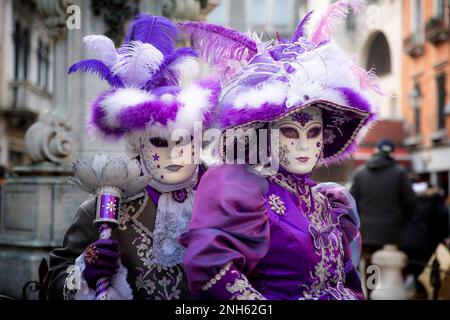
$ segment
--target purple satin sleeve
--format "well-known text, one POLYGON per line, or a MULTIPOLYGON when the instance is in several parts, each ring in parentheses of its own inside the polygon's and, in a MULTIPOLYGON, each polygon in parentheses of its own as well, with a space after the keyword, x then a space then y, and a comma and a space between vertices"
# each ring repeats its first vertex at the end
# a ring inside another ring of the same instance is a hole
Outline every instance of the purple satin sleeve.
MULTIPOLYGON (((236 270, 244 274, 249 274, 260 260, 265 256, 268 250, 270 232, 268 218, 264 205, 266 199, 262 196, 268 191, 268 183, 265 179, 247 171, 244 165, 224 165, 210 168, 203 176, 197 189, 192 218, 187 232, 181 235, 180 241, 187 248, 184 257, 184 269, 186 273, 190 290, 195 293, 203 292, 202 287, 218 274, 224 266, 232 262, 236 270)), ((220 299, 220 294, 211 292, 215 296, 220 299)))
POLYGON ((321 183, 314 188, 327 197, 332 208, 332 213, 339 221, 340 227, 350 247, 351 253, 351 258, 353 266, 357 270, 359 265, 361 254, 361 246, 362 244, 360 232, 360 219, 357 210, 356 202, 350 193, 342 186, 336 183, 321 183))

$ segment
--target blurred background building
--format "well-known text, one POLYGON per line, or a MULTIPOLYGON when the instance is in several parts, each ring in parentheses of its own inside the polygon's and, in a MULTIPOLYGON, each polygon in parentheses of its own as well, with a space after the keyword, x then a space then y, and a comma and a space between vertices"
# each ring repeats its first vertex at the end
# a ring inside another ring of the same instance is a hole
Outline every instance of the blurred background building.
POLYGON ((448 94, 450 87, 448 76, 450 69, 450 22, 449 1, 445 0, 422 1, 418 0, 404 1, 402 26, 404 51, 402 64, 404 69, 402 80, 403 96, 402 110, 404 114, 406 134, 405 144, 410 148, 412 157, 413 170, 421 175, 422 179, 442 188, 448 196, 449 188, 450 154, 449 136, 450 132, 450 102, 448 94))

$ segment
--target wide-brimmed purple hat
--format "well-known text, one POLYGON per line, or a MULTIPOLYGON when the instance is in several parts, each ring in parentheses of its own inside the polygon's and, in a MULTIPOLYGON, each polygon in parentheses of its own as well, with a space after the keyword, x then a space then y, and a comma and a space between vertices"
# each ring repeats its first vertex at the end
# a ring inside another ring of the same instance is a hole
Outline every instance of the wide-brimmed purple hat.
POLYGON ((157 131, 166 136, 176 129, 181 128, 192 131, 196 121, 201 121, 205 125, 211 123, 213 111, 217 105, 220 87, 216 80, 191 80, 199 72, 199 67, 195 50, 188 48, 175 49, 175 43, 179 35, 179 30, 170 20, 165 18, 143 14, 137 16, 130 26, 124 44, 117 50, 111 39, 102 35, 85 36, 84 41, 90 51, 95 55, 95 59, 84 60, 75 64, 69 69, 69 73, 78 72, 96 73, 99 77, 109 83, 110 88, 99 95, 92 104, 89 121, 92 128, 104 136, 118 138, 127 133, 157 131), (186 79, 191 81, 186 85, 183 84, 186 79))
POLYGON ((192 37, 194 46, 204 58, 220 70, 222 88, 217 119, 217 125, 224 130, 270 123, 292 114, 301 115, 300 110, 310 106, 321 107, 324 126, 324 136, 323 163, 337 162, 351 153, 377 117, 378 109, 372 93, 382 94, 373 71, 367 71, 356 65, 355 60, 338 47, 331 39, 331 34, 347 15, 351 7, 356 14, 363 9, 365 2, 360 0, 343 0, 331 5, 309 37, 306 32, 306 27, 311 16, 312 11, 300 22, 291 39, 279 39, 263 42, 254 34, 248 36, 229 28, 197 22, 187 22, 180 24, 183 31, 192 37))

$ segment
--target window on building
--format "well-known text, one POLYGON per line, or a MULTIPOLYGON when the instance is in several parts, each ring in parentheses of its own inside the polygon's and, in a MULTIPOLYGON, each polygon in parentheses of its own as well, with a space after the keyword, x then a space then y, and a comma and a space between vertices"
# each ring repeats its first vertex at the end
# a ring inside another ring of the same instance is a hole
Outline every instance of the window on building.
POLYGON ((389 46, 386 38, 384 34, 379 31, 374 37, 369 47, 368 52, 367 69, 374 68, 377 75, 382 76, 391 73, 391 58, 389 46))
POLYGON ((213 11, 208 14, 207 19, 208 22, 217 24, 222 25, 228 25, 229 23, 228 19, 229 11, 229 0, 221 0, 219 4, 213 11))
POLYGON ((21 27, 20 23, 17 22, 15 25, 14 36, 14 77, 17 81, 20 77, 20 64, 21 58, 20 60, 21 52, 21 44, 23 40, 22 41, 21 32, 21 27))
POLYGON ((416 108, 418 109, 414 109, 414 134, 417 136, 421 135, 420 134, 421 121, 420 118, 421 115, 420 108, 416 108))
POLYGON ((272 22, 274 26, 284 26, 289 24, 290 22, 290 11, 289 0, 276 0, 278 1, 274 1, 273 5, 272 22))
POLYGON ((420 86, 421 85, 417 84, 415 86, 415 91, 418 93, 419 97, 418 96, 417 99, 417 105, 414 105, 413 107, 414 123, 414 133, 416 136, 420 136, 421 130, 421 99, 419 98, 421 96, 420 92, 421 92, 420 86))
POLYGON ((445 121, 446 89, 446 75, 445 74, 441 74, 436 77, 437 92, 437 105, 438 125, 438 130, 445 129, 445 121))
POLYGON ((445 6, 444 8, 445 2, 445 0, 434 0, 434 16, 440 19, 444 19, 445 11, 445 6))
POLYGON ((264 0, 252 0, 251 3, 251 24, 254 26, 264 26, 268 21, 268 7, 266 2, 268 1, 264 0))
POLYGON ((14 70, 15 80, 26 80, 28 77, 29 51, 30 53, 30 35, 28 30, 23 28, 19 22, 16 22, 15 26, 14 35, 14 70))
POLYGON ((38 85, 44 89, 48 89, 49 79, 49 69, 50 65, 49 60, 49 46, 45 44, 40 40, 39 39, 38 46, 37 56, 38 66, 38 85))
POLYGON ((418 33, 422 31, 422 17, 423 3, 422 5, 423 0, 413 0, 412 3, 412 30, 414 33, 418 33))

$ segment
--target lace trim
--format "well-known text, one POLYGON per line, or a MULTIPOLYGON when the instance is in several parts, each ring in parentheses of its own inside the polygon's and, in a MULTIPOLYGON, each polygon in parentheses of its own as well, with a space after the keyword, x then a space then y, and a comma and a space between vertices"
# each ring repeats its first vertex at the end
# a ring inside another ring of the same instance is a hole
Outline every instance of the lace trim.
MULTIPOLYGON (((64 286, 63 292, 64 300, 95 300, 95 291, 89 287, 83 276, 83 272, 86 266, 85 264, 84 253, 76 259, 75 265, 69 266, 67 270, 68 274, 64 286)), ((120 266, 116 274, 111 279, 110 286, 108 290, 108 300, 132 300, 133 298, 132 290, 126 279, 127 279, 127 269, 119 262, 120 266)))
POLYGON ((75 265, 71 265, 67 268, 66 273, 68 274, 65 281, 63 289, 63 299, 66 300, 75 300, 76 292, 80 289, 81 285, 81 271, 79 267, 75 265))
POLYGON ((228 271, 229 273, 231 266, 234 264, 231 262, 229 262, 212 278, 203 286, 202 285, 202 290, 205 291, 207 291, 208 290, 225 276, 228 271))
POLYGON ((188 192, 188 198, 182 203, 175 201, 172 197, 170 193, 164 193, 160 196, 156 215, 155 228, 153 232, 153 245, 151 263, 162 266, 171 267, 181 263, 184 257, 185 249, 179 242, 179 237, 183 232, 187 230, 188 225, 191 218, 195 194, 193 190, 188 192))

